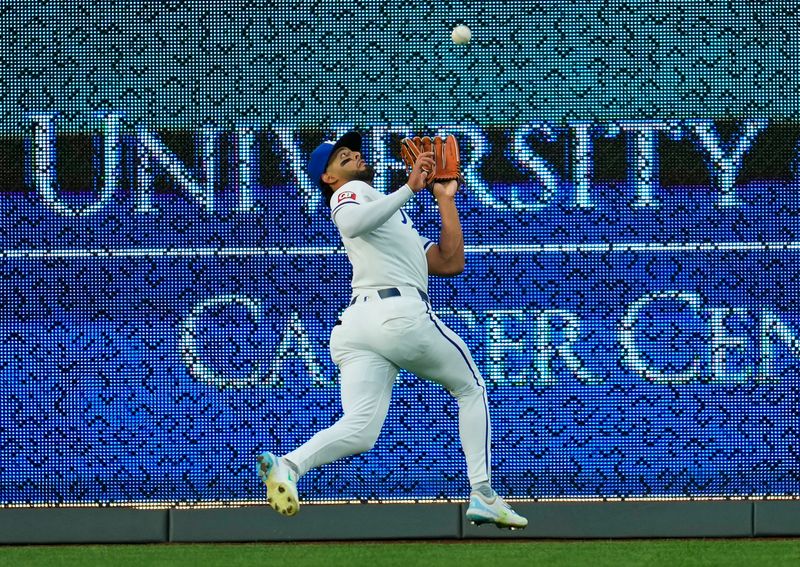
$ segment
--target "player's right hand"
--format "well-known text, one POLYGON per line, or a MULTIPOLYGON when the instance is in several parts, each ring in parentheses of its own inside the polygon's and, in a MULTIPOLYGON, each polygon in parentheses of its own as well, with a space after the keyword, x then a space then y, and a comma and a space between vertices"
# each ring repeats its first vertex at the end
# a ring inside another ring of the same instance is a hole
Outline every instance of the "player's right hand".
POLYGON ((407 183, 410 188, 415 192, 419 192, 427 186, 430 177, 435 167, 434 155, 433 152, 423 152, 418 156, 410 173, 407 183))

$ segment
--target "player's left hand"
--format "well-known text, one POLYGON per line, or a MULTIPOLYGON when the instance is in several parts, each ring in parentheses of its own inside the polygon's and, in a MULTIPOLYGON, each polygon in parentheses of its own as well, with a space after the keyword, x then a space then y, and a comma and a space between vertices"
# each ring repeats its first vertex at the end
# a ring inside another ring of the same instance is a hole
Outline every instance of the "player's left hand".
POLYGON ((458 180, 454 179, 440 182, 435 181, 432 187, 432 191, 436 199, 443 198, 453 198, 456 194, 458 190, 459 184, 458 180))
POLYGON ((413 167, 409 175, 407 183, 409 187, 412 191, 417 192, 425 188, 429 182, 429 178, 434 170, 435 166, 435 162, 433 156, 433 152, 421 152, 415 160, 413 167))

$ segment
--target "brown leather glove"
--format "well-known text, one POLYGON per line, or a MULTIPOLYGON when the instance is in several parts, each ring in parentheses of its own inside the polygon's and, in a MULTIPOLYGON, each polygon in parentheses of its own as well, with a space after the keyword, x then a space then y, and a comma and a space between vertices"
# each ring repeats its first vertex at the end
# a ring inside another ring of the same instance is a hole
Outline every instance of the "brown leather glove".
POLYGON ((427 136, 423 137, 404 138, 401 142, 401 156, 409 171, 413 166, 421 152, 432 151, 434 155, 435 166, 433 171, 429 172, 426 181, 429 186, 436 182, 442 182, 455 179, 462 183, 463 179, 460 170, 460 154, 457 140, 452 134, 443 139, 439 136, 432 138, 427 136))

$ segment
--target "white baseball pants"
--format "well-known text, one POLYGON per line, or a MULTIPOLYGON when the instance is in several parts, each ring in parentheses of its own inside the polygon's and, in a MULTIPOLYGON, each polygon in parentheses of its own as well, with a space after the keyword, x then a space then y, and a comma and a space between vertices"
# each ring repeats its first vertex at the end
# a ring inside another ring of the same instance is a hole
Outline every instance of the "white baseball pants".
POLYGON ((356 301, 345 310, 331 334, 330 346, 332 358, 340 370, 341 398, 344 416, 332 426, 315 434, 309 441, 284 457, 297 466, 299 475, 305 474, 308 470, 348 456, 370 450, 377 440, 388 411, 393 383, 401 368, 442 385, 457 399, 459 410, 459 432, 471 486, 490 479, 490 454, 491 432, 487 398, 483 380, 465 343, 437 317, 415 288, 399 288, 403 296, 381 299, 376 291, 355 292, 356 301))

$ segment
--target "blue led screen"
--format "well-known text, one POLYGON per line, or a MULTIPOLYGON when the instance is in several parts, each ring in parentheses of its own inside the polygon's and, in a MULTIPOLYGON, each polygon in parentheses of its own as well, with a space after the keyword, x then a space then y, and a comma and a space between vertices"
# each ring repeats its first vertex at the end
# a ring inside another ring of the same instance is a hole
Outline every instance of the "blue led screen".
MULTIPOLYGON (((461 142, 465 187, 458 200, 466 242, 467 268, 457 279, 431 278, 432 307, 467 341, 488 385, 493 430, 493 484, 504 496, 537 499, 796 497, 800 494, 800 339, 798 206, 797 15, 791 2, 666 2, 653 7, 636 2, 446 2, 433 6, 355 2, 222 2, 209 9, 183 2, 43 2, 10 3, 0 10, 0 277, 0 502, 5 505, 54 504, 207 505, 264 501, 253 463, 258 452, 286 453, 340 417, 337 376, 326 345, 334 322, 349 300, 350 266, 320 196, 305 173, 305 159, 319 142, 356 127, 364 133, 366 158, 377 166, 376 188, 387 192, 405 180, 398 149, 403 135, 453 133, 461 142), (454 46, 448 32, 458 22, 472 27, 472 43, 454 46)), ((374 450, 310 472, 299 485, 303 501, 460 499, 469 489, 457 434, 456 405, 446 391, 401 373, 383 432, 374 450)), ((421 192, 404 208, 422 235, 438 239, 438 214, 432 196, 421 192)))

